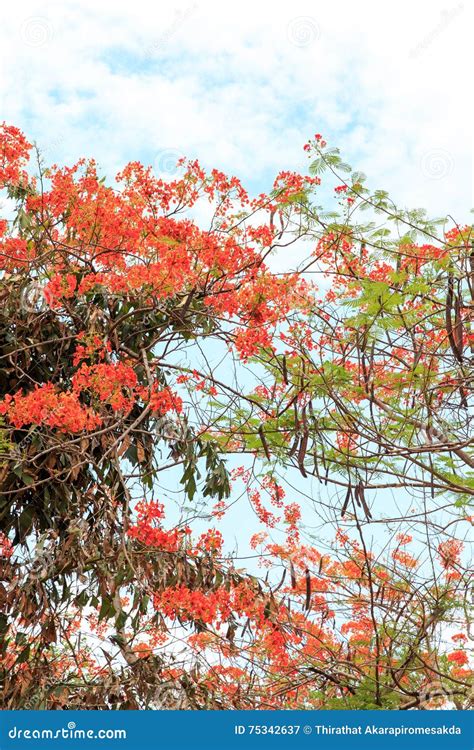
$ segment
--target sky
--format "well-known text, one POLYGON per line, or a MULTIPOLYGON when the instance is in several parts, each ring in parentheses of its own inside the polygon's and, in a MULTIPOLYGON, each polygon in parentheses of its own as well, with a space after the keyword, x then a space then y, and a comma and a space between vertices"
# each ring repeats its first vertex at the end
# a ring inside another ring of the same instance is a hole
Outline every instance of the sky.
POLYGON ((473 191, 473 106, 470 82, 472 13, 469 0, 403 0, 390 4, 371 1, 324 3, 314 1, 220 3, 202 0, 174 0, 164 3, 85 0, 24 0, 0 5, 0 119, 18 126, 39 146, 47 163, 72 163, 82 156, 94 157, 110 179, 126 162, 137 159, 152 165, 159 174, 172 177, 178 157, 187 156, 237 176, 251 192, 267 191, 280 169, 306 170, 307 160, 301 147, 317 132, 341 151, 344 159, 367 174, 369 188, 385 188, 402 208, 425 207, 432 216, 453 216, 459 223, 472 221, 473 191))
POLYGON ((473 105, 467 74, 471 67, 470 32, 472 21, 469 0, 422 0, 389 4, 370 2, 242 2, 230 4, 198 0, 173 0, 163 3, 83 0, 24 0, 18 3, 3 3, 0 10, 0 119, 19 126, 40 146, 47 162, 71 162, 82 156, 95 156, 109 178, 128 160, 139 159, 154 166, 158 172, 172 175, 178 156, 198 157, 204 165, 238 175, 251 191, 267 190, 280 169, 306 169, 307 162, 301 147, 317 131, 331 144, 340 148, 345 159, 368 175, 370 187, 387 189, 402 207, 426 207, 431 215, 453 214, 458 221, 468 221, 473 203, 473 105))

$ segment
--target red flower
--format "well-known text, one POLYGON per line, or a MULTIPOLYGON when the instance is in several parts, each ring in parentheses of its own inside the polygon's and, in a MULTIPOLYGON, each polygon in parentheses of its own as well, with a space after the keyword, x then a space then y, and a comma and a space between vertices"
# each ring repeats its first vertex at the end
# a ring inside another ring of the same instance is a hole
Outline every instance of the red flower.
POLYGON ((439 544, 438 551, 442 566, 446 569, 450 568, 459 563, 460 555, 463 548, 462 542, 452 539, 453 540, 448 540, 439 544))
POLYGON ((183 408, 183 403, 181 398, 169 388, 165 387, 158 390, 154 390, 150 396, 149 403, 153 412, 158 414, 163 415, 171 411, 181 413, 183 408))
POLYGON ((468 658, 467 653, 461 650, 456 651, 452 652, 447 656, 448 661, 456 663, 458 666, 462 666, 468 663, 468 658))
POLYGON ((6 414, 9 421, 14 427, 19 428, 29 424, 42 425, 57 429, 62 432, 76 433, 96 429, 101 423, 101 418, 88 407, 81 404, 76 394, 68 392, 58 392, 52 384, 47 384, 43 386, 38 386, 32 391, 24 396, 20 391, 14 397, 6 396, 0 407, 0 413, 6 414))

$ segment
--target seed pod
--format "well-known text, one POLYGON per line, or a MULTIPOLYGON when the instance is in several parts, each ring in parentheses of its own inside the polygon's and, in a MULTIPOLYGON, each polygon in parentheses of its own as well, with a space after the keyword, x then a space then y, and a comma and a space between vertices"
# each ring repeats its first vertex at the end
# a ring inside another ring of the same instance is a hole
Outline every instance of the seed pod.
POLYGON ((269 225, 272 232, 274 231, 274 218, 276 211, 274 208, 272 211, 271 209, 269 220, 269 225))
POLYGON ((296 399, 295 397, 294 404, 295 424, 295 431, 298 431, 300 427, 300 422, 298 414, 297 403, 296 404, 296 399))
MULTIPOLYGON (((372 517, 370 510, 365 499, 365 495, 364 486, 361 480, 358 485, 358 495, 364 511, 367 520, 370 520, 372 517)), ((357 493, 357 488, 356 491, 357 493)))
POLYGON ((283 570, 283 574, 281 579, 279 583, 275 589, 273 589, 273 593, 275 593, 280 589, 284 582, 286 577, 286 572, 287 574, 286 568, 283 570))
POLYGON ((291 585, 293 589, 295 589, 297 584, 295 571, 294 566, 292 561, 290 561, 290 567, 291 585))
POLYGON ((352 494, 352 490, 351 485, 349 485, 343 505, 341 511, 341 515, 342 519, 344 517, 348 507, 352 494))
POLYGON ((301 440, 301 441, 298 453, 298 465, 301 473, 306 479, 307 475, 304 465, 304 461, 306 453, 307 445, 308 443, 309 433, 308 429, 306 429, 301 440))
POLYGON ((474 301, 474 241, 472 241, 471 246, 471 252, 469 257, 470 267, 470 274, 468 274, 468 280, 471 296, 472 301, 474 301))
POLYGON ((235 623, 231 622, 229 622, 229 623, 226 635, 226 639, 233 645, 236 629, 235 623))
POLYGON ((450 345, 454 355, 459 362, 462 362, 462 354, 458 347, 454 331, 452 320, 452 312, 454 300, 454 282, 452 273, 450 273, 448 277, 448 289, 446 301, 446 329, 450 345))
POLYGON ((300 384, 301 391, 304 391, 305 387, 305 363, 304 358, 301 362, 300 384))
POLYGON ((311 603, 311 578, 309 570, 306 568, 305 574, 306 586, 306 593, 305 608, 307 612, 310 609, 311 603))
POLYGON ((268 444, 265 437, 264 431, 262 426, 260 425, 259 429, 258 430, 259 434, 265 454, 267 459, 269 460, 271 459, 271 455, 269 449, 268 444))
POLYGON ((462 317, 461 312, 461 308, 460 297, 456 294, 455 301, 455 323, 453 332, 456 345, 462 360, 463 354, 463 344, 464 334, 462 317))
POLYGON ((298 446, 299 440, 299 436, 297 435, 292 445, 288 455, 289 455, 290 458, 295 454, 298 446))
POLYGON ((318 479, 320 479, 318 462, 317 457, 317 453, 318 452, 314 451, 313 456, 314 468, 314 472, 316 475, 318 479))
POLYGON ((354 497, 358 507, 362 507, 360 499, 360 483, 358 483, 355 488, 354 497))

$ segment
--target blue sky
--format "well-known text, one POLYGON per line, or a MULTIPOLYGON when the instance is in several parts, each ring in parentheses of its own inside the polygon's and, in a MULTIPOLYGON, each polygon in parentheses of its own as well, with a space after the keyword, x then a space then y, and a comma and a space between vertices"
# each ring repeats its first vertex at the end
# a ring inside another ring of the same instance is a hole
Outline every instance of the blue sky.
POLYGON ((399 2, 393 7, 370 2, 328 4, 315 2, 222 4, 197 0, 173 0, 167 3, 80 0, 60 2, 26 0, 18 4, 3 4, 0 89, 1 117, 22 127, 42 148, 48 161, 71 161, 83 155, 95 156, 110 177, 124 162, 137 158, 167 170, 176 155, 185 154, 239 176, 254 190, 266 189, 279 169, 306 167, 302 144, 318 130, 355 166, 368 174, 370 186, 387 188, 405 206, 425 206, 432 213, 454 213, 459 220, 465 220, 472 205, 472 103, 464 73, 470 69, 470 3, 457 0, 399 2))

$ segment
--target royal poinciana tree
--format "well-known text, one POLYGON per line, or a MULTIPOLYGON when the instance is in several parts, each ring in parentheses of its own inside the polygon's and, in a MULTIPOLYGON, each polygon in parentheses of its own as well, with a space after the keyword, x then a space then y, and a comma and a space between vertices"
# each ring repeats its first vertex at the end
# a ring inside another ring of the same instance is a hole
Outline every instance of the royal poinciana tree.
POLYGON ((0 698, 2 708, 399 708, 470 707, 472 698, 470 655, 472 608, 469 551, 465 541, 473 525, 469 509, 474 493, 472 410, 474 279, 474 234, 470 227, 428 220, 422 211, 400 211, 381 190, 374 193, 318 135, 307 144, 310 177, 281 171, 269 193, 251 198, 237 179, 183 160, 179 178, 165 182, 139 163, 130 163, 109 186, 92 161, 47 169, 19 129, 4 124, 0 130, 0 184, 5 203, 0 242, 0 698), (222 533, 228 517, 238 519, 244 561, 222 533), (318 205, 333 187, 336 193, 329 210, 318 205), (291 271, 287 258, 304 256, 304 260, 291 271))

